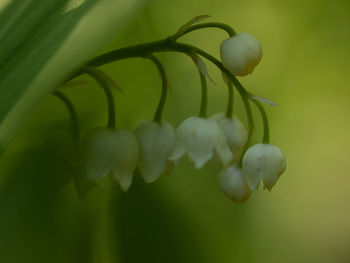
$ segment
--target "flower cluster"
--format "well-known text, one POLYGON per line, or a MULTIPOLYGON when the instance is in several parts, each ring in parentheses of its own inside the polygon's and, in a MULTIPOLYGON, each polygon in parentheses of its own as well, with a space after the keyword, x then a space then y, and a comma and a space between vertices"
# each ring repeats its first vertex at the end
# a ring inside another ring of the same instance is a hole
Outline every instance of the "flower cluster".
POLYGON ((124 191, 128 190, 131 184, 134 170, 138 167, 145 181, 151 183, 157 180, 161 174, 177 163, 179 159, 187 153, 190 159, 194 162, 195 168, 199 169, 216 154, 221 161, 223 168, 217 179, 220 189, 234 201, 239 202, 247 200, 250 195, 251 190, 256 190, 261 180, 263 183, 263 187, 271 190, 278 178, 285 171, 285 160, 283 154, 279 148, 270 144, 256 144, 247 149, 243 157, 242 167, 237 163, 247 139, 247 132, 238 117, 228 118, 221 114, 211 118, 191 117, 183 121, 175 131, 172 125, 166 122, 160 124, 153 121, 145 121, 137 125, 133 133, 123 129, 99 128, 89 132, 86 138, 86 171, 88 180, 96 180, 111 172, 124 191))
POLYGON ((261 102, 269 102, 268 100, 251 94, 241 85, 235 76, 244 76, 251 73, 262 58, 262 48, 260 43, 255 37, 248 33, 237 34, 232 28, 225 24, 213 23, 193 25, 205 16, 194 18, 178 30, 176 34, 163 40, 137 46, 128 47, 105 54, 89 61, 80 70, 79 74, 87 74, 94 78, 106 93, 108 104, 108 123, 107 127, 96 128, 87 133, 83 141, 84 149, 84 166, 86 178, 93 181, 109 174, 119 183, 122 190, 127 191, 131 185, 136 168, 148 184, 157 180, 163 173, 169 173, 171 168, 175 166, 182 157, 187 155, 197 170, 201 168, 216 155, 221 163, 221 170, 218 175, 218 185, 220 190, 235 202, 244 202, 250 197, 251 192, 258 189, 260 182, 270 191, 286 167, 285 157, 279 148, 269 143, 269 132, 268 119, 261 102), (117 87, 114 81, 95 67, 112 61, 129 57, 139 56, 151 60, 159 71, 162 81, 162 94, 153 120, 143 121, 136 126, 132 132, 124 129, 115 128, 114 100, 110 90, 111 86, 117 87), (202 90, 202 97, 199 115, 187 118, 176 129, 169 123, 162 120, 162 114, 167 95, 168 86, 167 77, 163 66, 159 59, 152 53, 162 51, 170 51, 183 52, 192 58, 199 72, 202 90), (207 113, 207 85, 206 80, 209 76, 204 62, 200 59, 198 55, 205 57, 216 65, 222 71, 229 93, 226 113, 220 113, 208 118, 207 113), (220 48, 221 62, 200 49, 192 46, 177 42, 178 38, 192 31, 207 27, 216 27, 226 30, 231 37, 222 42, 220 48), (256 105, 262 117, 264 128, 264 135, 261 143, 251 144, 253 125, 254 124, 250 102, 256 105), (248 129, 243 124, 233 113, 233 86, 237 89, 243 101, 247 115, 248 129))

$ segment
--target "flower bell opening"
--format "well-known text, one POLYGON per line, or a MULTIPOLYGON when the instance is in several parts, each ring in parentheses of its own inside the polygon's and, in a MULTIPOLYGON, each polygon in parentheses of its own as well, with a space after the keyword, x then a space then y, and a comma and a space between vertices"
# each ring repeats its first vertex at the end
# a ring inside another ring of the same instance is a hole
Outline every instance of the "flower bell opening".
POLYGON ((261 180, 263 183, 263 188, 266 188, 270 191, 277 181, 280 175, 285 171, 286 167, 286 163, 284 155, 282 151, 277 147, 273 145, 269 144, 255 144, 247 150, 243 158, 243 162, 242 166, 243 170, 243 174, 247 180, 249 185, 252 190, 257 190, 257 189, 261 180))
POLYGON ((121 129, 99 128, 89 132, 85 141, 86 149, 86 161, 85 165, 87 178, 91 180, 95 180, 108 175, 111 172, 113 176, 118 182, 123 190, 127 191, 131 185, 133 174, 137 164, 138 158, 138 145, 136 139, 133 134, 126 130, 121 129))
POLYGON ((190 117, 180 124, 176 131, 176 138, 174 150, 170 156, 169 159, 176 162, 187 153, 189 157, 194 163, 196 168, 199 169, 203 167, 205 163, 213 157, 214 151, 217 153, 223 165, 227 166, 232 159, 232 154, 227 144, 226 139, 223 133, 216 122, 214 120, 198 117, 190 117))
POLYGON ((165 170, 169 161, 168 159, 172 150, 174 146, 175 140, 175 131, 171 124, 164 122, 161 124, 151 121, 146 121, 141 123, 136 127, 134 132, 136 136, 138 142, 139 148, 139 154, 138 167, 143 177, 147 183, 151 183, 157 180, 159 177, 165 170))

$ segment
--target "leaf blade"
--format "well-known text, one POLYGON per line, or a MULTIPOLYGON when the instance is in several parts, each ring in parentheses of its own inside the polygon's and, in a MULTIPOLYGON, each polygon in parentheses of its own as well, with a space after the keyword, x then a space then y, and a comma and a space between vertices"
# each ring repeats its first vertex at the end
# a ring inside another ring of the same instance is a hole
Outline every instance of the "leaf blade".
MULTIPOLYGON (((0 27, 0 38, 7 41, 0 41, 0 57, 4 58, 0 61, 0 154, 3 152, 30 114, 45 96, 49 94, 66 76, 85 60, 102 48, 104 44, 112 39, 130 17, 144 1, 140 0, 104 0, 98 1, 88 0, 82 1, 81 5, 64 13, 66 7, 73 1, 63 0, 50 1, 36 0, 21 13, 21 18, 26 17, 22 22, 17 17, 6 30, 4 25, 0 27), (35 8, 40 4, 39 11, 35 8), (38 13, 43 12, 38 17, 38 13)), ((25 0, 14 0, 1 12, 0 22, 14 14, 12 8, 23 8, 25 0)))

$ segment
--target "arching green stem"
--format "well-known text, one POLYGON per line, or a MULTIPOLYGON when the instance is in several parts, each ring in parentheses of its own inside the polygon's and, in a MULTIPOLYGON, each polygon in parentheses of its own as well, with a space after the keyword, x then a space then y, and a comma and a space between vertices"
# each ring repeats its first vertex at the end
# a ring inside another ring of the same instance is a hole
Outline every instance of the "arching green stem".
MULTIPOLYGON (((86 65, 94 67, 100 66, 118 60, 134 57, 142 57, 148 54, 158 52, 166 52, 171 51, 184 53, 188 55, 191 54, 196 53, 200 55, 208 60, 218 67, 231 81, 239 93, 243 101, 247 116, 249 128, 248 144, 249 143, 254 127, 253 119, 251 110, 249 102, 250 95, 244 88, 235 76, 234 76, 224 67, 220 61, 208 53, 197 47, 187 44, 175 42, 170 38, 166 38, 162 40, 126 47, 119 49, 103 54, 92 59, 87 62, 86 65)), ((69 79, 70 79, 80 75, 79 70, 71 75, 69 79)))
POLYGON ((234 95, 233 86, 231 82, 232 81, 227 80, 226 83, 228 87, 228 100, 226 114, 226 118, 232 118, 233 116, 233 111, 234 99, 234 95))
POLYGON ((83 66, 81 69, 81 73, 85 73, 89 75, 96 80, 96 81, 104 91, 107 99, 108 109, 108 117, 107 126, 111 128, 115 128, 115 120, 116 122, 115 113, 115 105, 113 95, 110 89, 109 85, 109 81, 105 78, 104 73, 100 70, 96 68, 87 66, 83 66))
POLYGON ((146 56, 144 57, 149 59, 154 63, 157 68, 161 78, 162 82, 162 86, 161 95, 153 120, 158 123, 161 124, 162 115, 164 107, 166 102, 168 87, 168 82, 165 69, 161 62, 157 57, 152 54, 146 56))
POLYGON ((194 25, 188 28, 181 36, 196 30, 206 28, 217 28, 222 29, 227 32, 227 34, 231 37, 237 34, 234 29, 230 26, 226 24, 222 23, 210 22, 212 23, 203 23, 194 25))
POLYGON ((53 95, 60 99, 65 105, 67 108, 69 112, 72 124, 72 136, 74 140, 79 141, 80 131, 80 127, 78 115, 76 110, 72 102, 71 101, 63 92, 59 91, 55 91, 54 93, 53 91, 53 95))
POLYGON ((249 101, 250 94, 244 90, 243 86, 240 83, 235 77, 231 75, 231 80, 232 80, 242 99, 245 109, 247 117, 249 130, 248 131, 248 136, 246 144, 246 146, 249 146, 254 130, 254 124, 253 117, 249 101), (243 91, 242 89, 243 87, 243 91))
POLYGON ((269 142, 269 128, 268 119, 265 111, 264 108, 260 102, 255 100, 252 100, 253 102, 257 107, 261 115, 263 123, 264 134, 263 135, 262 143, 268 144, 269 142))
POLYGON ((198 70, 200 76, 201 86, 201 101, 199 115, 200 117, 205 118, 207 117, 207 84, 206 77, 198 70))

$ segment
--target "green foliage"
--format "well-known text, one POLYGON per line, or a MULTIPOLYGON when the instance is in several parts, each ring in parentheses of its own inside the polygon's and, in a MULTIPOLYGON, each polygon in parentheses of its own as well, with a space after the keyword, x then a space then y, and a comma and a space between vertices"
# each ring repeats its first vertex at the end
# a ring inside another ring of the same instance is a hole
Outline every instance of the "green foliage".
POLYGON ((54 0, 50 1, 42 0, 30 1, 12 0, 4 8, 0 14, 0 128, 0 154, 4 151, 23 123, 42 99, 52 91, 75 68, 90 56, 94 54, 116 35, 119 30, 123 27, 136 9, 144 0, 102 0, 98 1, 90 0, 54 0))

